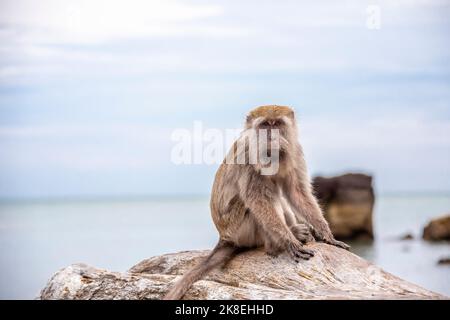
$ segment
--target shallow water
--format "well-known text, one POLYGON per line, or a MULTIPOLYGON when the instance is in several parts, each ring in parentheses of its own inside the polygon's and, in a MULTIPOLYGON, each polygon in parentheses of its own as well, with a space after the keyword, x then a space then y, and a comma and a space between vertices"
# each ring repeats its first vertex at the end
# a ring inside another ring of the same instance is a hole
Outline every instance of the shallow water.
MULTIPOLYGON (((35 298, 40 290, 55 271, 75 262, 84 262, 99 267, 116 271, 124 271, 142 259, 155 255, 182 250, 211 248, 217 240, 217 233, 210 218, 207 198, 163 198, 157 199, 121 201, 52 202, 0 204, 0 299, 12 299, 35 298)), ((437 266, 438 258, 450 256, 450 243, 431 244, 420 240, 422 228, 430 218, 450 211, 450 196, 386 196, 377 198, 374 219, 376 239, 373 243, 351 242, 353 252, 379 265, 391 273, 427 288, 450 296, 450 266, 437 266), (412 232, 416 239, 409 241, 401 241, 397 238, 407 232, 412 232)))

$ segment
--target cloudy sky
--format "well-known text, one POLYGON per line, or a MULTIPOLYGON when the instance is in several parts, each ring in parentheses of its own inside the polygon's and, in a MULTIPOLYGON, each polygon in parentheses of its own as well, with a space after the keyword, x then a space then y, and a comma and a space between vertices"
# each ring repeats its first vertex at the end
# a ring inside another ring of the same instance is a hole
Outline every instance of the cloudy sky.
POLYGON ((240 128, 247 110, 262 104, 290 105, 296 109, 301 129, 300 138, 304 145, 311 174, 331 175, 351 170, 372 173, 378 192, 450 192, 450 0, 349 1, 238 1, 132 0, 122 1, 0 0, 0 198, 78 197, 177 194, 205 194, 209 192, 217 165, 174 165, 170 160, 173 130, 177 128, 191 129, 195 120, 202 121, 205 128, 240 128), (374 10, 379 10, 378 29, 373 26, 374 10))

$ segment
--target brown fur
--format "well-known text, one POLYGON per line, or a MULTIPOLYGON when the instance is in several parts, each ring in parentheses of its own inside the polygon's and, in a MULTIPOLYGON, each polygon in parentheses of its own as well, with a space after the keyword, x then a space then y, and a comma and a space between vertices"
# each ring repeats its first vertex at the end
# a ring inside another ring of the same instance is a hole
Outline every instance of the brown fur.
MULTIPOLYGON (((219 243, 206 260, 191 270, 169 290, 164 299, 181 299, 191 285, 214 267, 223 266, 237 251, 263 246, 268 254, 275 255, 286 250, 296 262, 300 259, 309 259, 315 254, 301 243, 317 240, 348 249, 347 245, 334 239, 314 195, 313 196, 302 149, 297 140, 297 129, 293 110, 289 107, 272 105, 256 108, 247 115, 246 130, 265 128, 279 129, 281 136, 280 151, 282 155, 278 172, 270 176, 260 175, 260 166, 252 164, 230 164, 224 160, 216 174, 210 204, 212 217, 220 236, 219 243)), ((235 143, 226 158, 235 158, 235 143)))
POLYGON ((292 118, 294 117, 294 113, 292 109, 290 107, 284 106, 270 105, 266 105, 268 106, 261 106, 250 111, 249 116, 250 119, 254 119, 259 117, 263 117, 267 119, 274 118, 279 118, 285 116, 287 116, 292 118))

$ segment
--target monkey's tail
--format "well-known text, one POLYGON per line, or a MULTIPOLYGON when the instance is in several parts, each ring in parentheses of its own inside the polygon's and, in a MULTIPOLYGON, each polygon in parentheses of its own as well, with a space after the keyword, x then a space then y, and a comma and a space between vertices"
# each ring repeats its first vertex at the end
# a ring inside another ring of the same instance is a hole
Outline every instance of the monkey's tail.
POLYGON ((238 248, 231 244, 227 242, 220 240, 216 246, 210 254, 201 262, 196 266, 190 270, 176 283, 170 289, 163 298, 163 300, 177 300, 181 299, 191 286, 195 282, 197 281, 209 271, 216 267, 221 267, 225 265, 228 261, 232 259, 234 255, 238 252, 238 248))

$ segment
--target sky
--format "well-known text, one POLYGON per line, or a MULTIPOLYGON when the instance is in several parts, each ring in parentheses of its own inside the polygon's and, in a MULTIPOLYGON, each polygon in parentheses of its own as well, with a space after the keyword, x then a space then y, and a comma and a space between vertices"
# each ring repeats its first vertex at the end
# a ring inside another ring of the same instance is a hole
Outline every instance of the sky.
POLYGON ((122 1, 0 0, 0 199, 8 199, 209 194, 218 164, 175 165, 171 160, 172 134, 178 128, 192 129, 195 121, 201 121, 205 128, 227 129, 241 127, 249 110, 260 105, 275 104, 292 106, 296 110, 300 133, 311 175, 333 175, 351 171, 373 174, 376 192, 450 192, 450 1, 435 0, 353 1, 236 1, 134 0, 122 1))

